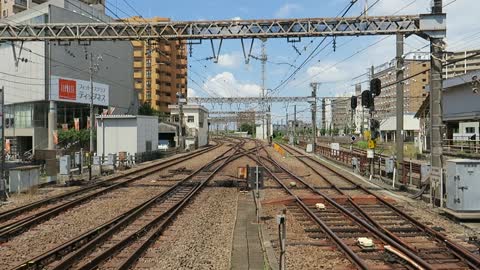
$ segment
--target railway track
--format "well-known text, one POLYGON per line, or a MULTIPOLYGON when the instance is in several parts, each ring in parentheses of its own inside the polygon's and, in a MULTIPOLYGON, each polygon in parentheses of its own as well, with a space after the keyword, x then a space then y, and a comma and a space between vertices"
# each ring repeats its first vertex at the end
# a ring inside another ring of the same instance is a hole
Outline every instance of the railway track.
POLYGON ((305 220, 307 228, 312 222, 321 229, 307 229, 311 236, 324 245, 336 245, 357 268, 365 269, 478 269, 480 257, 463 247, 450 241, 442 235, 417 221, 383 198, 378 196, 362 186, 355 183, 344 176, 324 166, 314 159, 304 155, 294 149, 283 146, 285 150, 296 157, 319 176, 329 183, 332 192, 328 193, 317 189, 280 165, 269 156, 257 155, 258 162, 263 164, 274 180, 293 198, 295 203, 288 207, 296 215, 308 215, 309 218, 305 220), (349 192, 354 188, 361 191, 354 194, 366 194, 375 200, 365 200, 357 202, 349 192), (373 240, 374 248, 358 245, 358 237, 367 237, 373 240), (323 211, 316 208, 315 204, 309 203, 312 196, 327 207, 323 211), (299 188, 290 188, 288 184, 292 181, 299 184, 299 188), (396 254, 389 257, 387 262, 384 254, 396 254), (336 194, 344 197, 339 198, 332 196, 336 194))
POLYGON ((210 179, 228 163, 246 154, 254 151, 254 149, 242 150, 243 140, 216 158, 178 182, 165 191, 154 196, 143 203, 116 217, 112 220, 42 254, 26 261, 12 269, 85 269, 104 268, 129 269, 143 253, 161 234, 174 218, 188 203, 190 199, 202 189, 210 179))
POLYGON ((0 213, 0 243, 5 242, 34 226, 72 208, 87 202, 99 196, 132 183, 147 176, 181 163, 193 158, 214 150, 220 147, 224 143, 217 143, 217 145, 212 147, 170 159, 163 162, 150 165, 141 169, 122 174, 106 180, 101 181, 74 191, 70 192, 35 202, 0 213))

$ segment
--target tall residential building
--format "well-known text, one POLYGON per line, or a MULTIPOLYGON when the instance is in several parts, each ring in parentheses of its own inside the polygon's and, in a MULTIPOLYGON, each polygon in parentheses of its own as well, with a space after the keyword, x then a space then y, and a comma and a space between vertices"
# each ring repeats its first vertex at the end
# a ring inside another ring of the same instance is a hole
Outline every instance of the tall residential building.
MULTIPOLYGON (((31 9, 36 10, 36 6, 49 2, 61 7, 62 1, 48 0, 1 0, 0 7, 1 13, 0 18, 6 18, 26 10, 31 9)), ((103 13, 105 12, 105 0, 78 0, 88 5, 92 8, 99 10, 103 13)), ((80 11, 86 7, 79 6, 79 5, 75 7, 75 2, 70 3, 70 5, 77 9, 76 12, 82 12, 80 11)))
POLYGON ((333 135, 337 135, 348 134, 351 132, 345 128, 351 129, 354 124, 352 121, 352 117, 350 103, 350 96, 341 96, 335 98, 331 100, 332 121, 331 128, 332 132, 335 131, 334 134, 338 130, 338 134, 333 135))
MULTIPOLYGON (((151 42, 133 41, 134 51, 134 71, 135 89, 138 93, 140 103, 149 103, 156 110, 165 113, 171 112, 167 105, 173 105, 177 103, 176 93, 179 92, 186 96, 187 92, 187 51, 185 41, 174 41, 156 40, 151 42)), ((133 17, 125 21, 138 22, 144 22, 147 20, 150 22, 166 22, 171 19, 155 17, 151 19, 146 19, 137 17, 133 17)))
POLYGON ((480 70, 480 55, 471 56, 480 52, 480 50, 471 50, 469 51, 461 51, 457 52, 447 53, 445 57, 445 61, 453 62, 458 61, 454 63, 443 68, 443 75, 444 79, 447 79, 458 76, 463 75, 469 72, 474 71, 480 70))
MULTIPOLYGON (((412 75, 419 73, 421 74, 412 78, 408 79, 404 81, 404 113, 413 113, 417 112, 427 95, 425 88, 429 83, 429 71, 424 71, 430 69, 430 63, 424 56, 414 55, 412 59, 406 59, 404 65, 404 78, 407 78, 412 75)), ((379 78, 382 82, 382 92, 380 96, 375 99, 375 117, 379 120, 384 120, 391 116, 395 116, 396 112, 396 70, 395 59, 389 62, 375 68, 374 78, 379 78)))

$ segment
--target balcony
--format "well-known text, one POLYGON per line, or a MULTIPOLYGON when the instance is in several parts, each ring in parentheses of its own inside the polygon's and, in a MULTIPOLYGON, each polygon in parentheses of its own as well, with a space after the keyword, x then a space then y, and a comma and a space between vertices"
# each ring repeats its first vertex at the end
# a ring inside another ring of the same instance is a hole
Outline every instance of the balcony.
POLYGON ((177 64, 180 65, 185 65, 186 67, 187 63, 187 59, 183 58, 179 59, 177 59, 177 64))
POLYGON ((162 65, 157 65, 156 70, 157 73, 168 73, 170 71, 170 67, 166 65, 164 65, 160 64, 162 65))
POLYGON ((136 90, 142 90, 143 88, 143 84, 141 83, 135 83, 134 87, 135 87, 136 90))
POLYGON ((156 53, 155 59, 157 63, 166 63, 170 62, 170 57, 167 55, 162 54, 158 53, 157 55, 156 53))
POLYGON ((143 79, 143 73, 141 72, 134 72, 134 79, 143 79))
POLYGON ((134 57, 137 58, 143 58, 144 56, 144 54, 142 50, 135 50, 134 53, 134 57))
POLYGON ((169 53, 171 52, 171 46, 166 44, 162 45, 160 45, 159 48, 162 52, 169 53))
POLYGON ((23 11, 27 9, 27 0, 15 0, 13 4, 13 9, 14 13, 22 12, 23 11))
POLYGON ((135 61, 134 64, 134 68, 139 68, 139 69, 143 68, 143 62, 137 61, 135 61))

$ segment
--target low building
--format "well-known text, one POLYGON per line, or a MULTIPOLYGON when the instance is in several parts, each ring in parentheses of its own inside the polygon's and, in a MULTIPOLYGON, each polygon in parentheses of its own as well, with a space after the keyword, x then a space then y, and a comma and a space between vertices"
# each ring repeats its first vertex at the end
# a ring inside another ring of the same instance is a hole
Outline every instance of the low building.
MULTIPOLYGON (((208 110, 204 107, 200 105, 183 105, 183 125, 182 133, 185 137, 185 148, 191 150, 200 147, 208 145, 209 141, 208 132, 208 110)), ((180 113, 178 105, 169 105, 168 107, 171 111, 172 123, 179 123, 180 119, 179 115, 180 113)), ((178 146, 179 145, 178 136, 176 140, 178 146)))
POLYGON ((176 142, 175 140, 178 135, 179 130, 179 126, 178 123, 163 122, 159 122, 159 132, 158 136, 159 142, 159 148, 162 149, 169 148, 173 148, 177 147, 176 142))
MULTIPOLYGON (((419 119, 415 118, 413 114, 404 114, 404 125, 403 129, 404 133, 404 141, 411 142, 418 141, 420 130, 420 123, 419 119)), ((386 119, 382 120, 380 124, 380 128, 381 138, 383 142, 396 142, 396 133, 397 127, 396 120, 396 116, 393 116, 386 119)))
MULTIPOLYGON (((480 105, 480 94, 474 91, 475 87, 472 80, 475 76, 480 79, 480 71, 474 71, 463 75, 448 79, 443 81, 442 102, 443 115, 442 116, 445 128, 443 136, 444 138, 444 144, 450 144, 460 140, 467 141, 471 140, 473 135, 476 135, 475 140, 479 141, 480 105)), ((414 117, 420 118, 421 126, 420 134, 423 144, 423 150, 430 150, 430 98, 428 97, 424 102, 414 117)))
POLYGON ((97 155, 101 156, 111 154, 116 154, 120 152, 125 152, 132 154, 148 152, 153 151, 158 149, 158 135, 159 133, 158 118, 153 116, 112 115, 107 116, 98 116, 96 117, 98 123, 96 141, 97 139, 97 155))

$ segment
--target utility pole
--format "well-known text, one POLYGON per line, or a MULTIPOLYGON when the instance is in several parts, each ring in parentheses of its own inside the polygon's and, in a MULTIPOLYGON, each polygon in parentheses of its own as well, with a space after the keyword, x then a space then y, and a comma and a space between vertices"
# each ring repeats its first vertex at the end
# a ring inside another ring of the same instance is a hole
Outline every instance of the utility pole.
POLYGON ((286 134, 289 139, 290 137, 289 121, 288 114, 288 105, 285 106, 286 116, 286 134))
POLYGON ((397 80, 396 89, 396 145, 397 151, 396 166, 397 174, 401 182, 403 182, 403 172, 404 150, 404 85, 403 81, 404 75, 404 60, 403 56, 404 52, 404 35, 399 33, 396 37, 396 82, 397 80))
POLYGON ((294 105, 294 115, 293 132, 293 144, 295 147, 296 143, 296 136, 297 132, 296 134, 297 120, 297 114, 296 105, 294 105))
MULTIPOLYGON (((90 82, 90 130, 89 163, 89 180, 92 180, 92 168, 94 148, 94 131, 95 127, 94 112, 94 89, 93 74, 99 71, 99 61, 102 61, 102 57, 100 56, 97 57, 97 62, 95 63, 93 57, 94 59, 94 55, 92 51, 90 54, 89 76, 90 82)), ((82 172, 83 168, 82 167, 80 172, 82 172)))
MULTIPOLYGON (((262 64, 262 70, 261 74, 262 86, 261 93, 262 101, 262 105, 261 107, 263 112, 267 111, 266 108, 265 100, 266 96, 266 63, 267 59, 266 50, 266 39, 261 39, 262 43, 261 47, 262 51, 262 54, 260 59, 262 64)), ((265 136, 265 114, 263 114, 262 119, 262 139, 269 139, 269 129, 268 120, 267 123, 267 136, 265 136)))
POLYGON ((0 93, 1 101, 1 116, 2 134, 1 132, 2 139, 1 143, 2 143, 1 165, 0 172, 0 201, 6 201, 7 199, 5 182, 6 184, 5 177, 5 158, 6 150, 5 129, 5 108, 4 110, 5 103, 4 96, 5 98, 4 91, 4 87, 2 86, 1 90, 0 88, 1 94, 0 93))
POLYGON ((313 153, 315 153, 316 146, 317 126, 316 116, 317 114, 317 89, 320 84, 321 83, 313 82, 310 84, 312 88, 312 95, 313 99, 311 104, 312 116, 312 145, 313 153))
MULTIPOLYGON (((431 57, 430 88, 430 123, 431 145, 431 164, 432 168, 440 168, 442 173, 443 166, 442 163, 443 148, 442 150, 442 128, 443 124, 442 113, 442 91, 443 85, 442 76, 443 38, 432 37, 430 40, 431 57)), ((442 14, 443 10, 443 5, 442 0, 433 0, 432 14, 442 14)), ((430 187, 432 193, 433 186, 431 182, 430 187)), ((443 197, 443 194, 439 195, 443 197)))
POLYGON ((94 119, 93 121, 94 113, 94 96, 93 98, 94 93, 93 74, 94 72, 93 53, 90 53, 90 66, 89 70, 90 88, 90 150, 89 148, 91 156, 94 151, 93 133, 94 119))
MULTIPOLYGON (((370 163, 370 173, 372 179, 374 175, 374 167, 375 153, 375 149, 372 149, 373 153, 373 158, 371 158, 370 163)), ((370 116, 368 124, 369 124, 369 129, 371 132, 371 126, 373 117, 373 113, 375 109, 375 107, 373 104, 369 109, 369 116, 370 116)), ((371 78, 372 80, 374 77, 374 66, 372 65, 370 70, 371 78)), ((372 89, 370 89, 370 93, 373 97, 372 89)))
MULTIPOLYGON (((184 140, 183 127, 184 114, 183 111, 184 98, 182 94, 183 93, 177 92, 176 97, 177 95, 177 101, 179 108, 179 137, 178 135, 179 147, 182 152, 185 148, 184 140)), ((217 135, 218 133, 218 123, 217 125, 217 135)))

